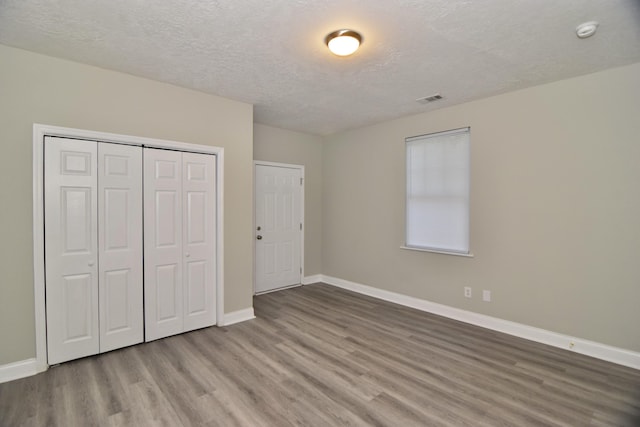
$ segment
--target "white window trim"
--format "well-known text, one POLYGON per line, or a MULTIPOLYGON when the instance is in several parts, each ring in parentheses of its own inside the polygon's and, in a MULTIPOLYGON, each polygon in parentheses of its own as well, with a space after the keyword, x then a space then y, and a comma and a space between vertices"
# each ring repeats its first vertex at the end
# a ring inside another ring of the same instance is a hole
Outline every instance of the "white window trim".
POLYGON ((443 250, 433 249, 420 247, 408 246, 404 245, 399 247, 400 249, 416 251, 423 252, 427 252, 439 254, 451 255, 463 257, 473 258, 475 255, 472 253, 456 252, 443 250))
POLYGON ((169 149, 196 153, 211 154, 216 155, 216 269, 216 322, 218 326, 224 326, 224 252, 223 247, 224 237, 223 218, 224 208, 223 204, 224 196, 224 148, 173 141, 62 127, 33 123, 33 163, 33 245, 34 301, 36 344, 36 372, 42 372, 48 370, 46 336, 44 245, 44 136, 51 136, 72 138, 82 140, 107 142, 154 148, 169 149))
MULTIPOLYGON (((471 220, 470 211, 470 194, 469 198, 469 252, 456 251, 432 247, 415 246, 407 244, 407 219, 408 211, 407 209, 408 203, 406 187, 407 184, 406 177, 408 165, 407 164, 407 156, 406 152, 407 148, 407 144, 413 141, 419 140, 432 135, 438 135, 442 136, 446 135, 466 132, 470 133, 471 128, 469 126, 465 127, 453 129, 447 131, 433 132, 405 138, 405 201, 404 205, 405 211, 404 222, 404 238, 405 244, 400 246, 400 249, 440 254, 457 256, 471 258, 475 256, 471 250, 471 245, 470 224, 471 220)), ((471 179, 470 170, 469 168, 469 179, 471 179)), ((469 145, 469 150, 471 150, 471 145, 469 145)))

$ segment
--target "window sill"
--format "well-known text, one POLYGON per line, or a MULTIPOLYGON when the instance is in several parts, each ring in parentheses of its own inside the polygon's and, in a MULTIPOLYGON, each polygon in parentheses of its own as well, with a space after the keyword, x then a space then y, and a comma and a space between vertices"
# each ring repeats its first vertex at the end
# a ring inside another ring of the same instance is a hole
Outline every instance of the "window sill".
POLYGON ((474 254, 470 253, 466 254, 465 253, 453 252, 442 250, 423 248, 403 246, 399 247, 402 249, 423 252, 427 252, 440 254, 458 256, 462 257, 473 258, 474 254))

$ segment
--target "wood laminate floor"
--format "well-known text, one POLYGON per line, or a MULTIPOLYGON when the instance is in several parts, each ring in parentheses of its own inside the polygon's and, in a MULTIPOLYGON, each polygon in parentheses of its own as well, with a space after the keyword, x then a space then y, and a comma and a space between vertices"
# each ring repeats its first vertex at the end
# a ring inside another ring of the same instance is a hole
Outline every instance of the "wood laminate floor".
POLYGON ((257 319, 224 328, 213 327, 63 364, 37 376, 0 384, 0 426, 278 426, 639 426, 640 371, 620 366, 377 300, 321 284, 257 296, 254 301, 257 319))

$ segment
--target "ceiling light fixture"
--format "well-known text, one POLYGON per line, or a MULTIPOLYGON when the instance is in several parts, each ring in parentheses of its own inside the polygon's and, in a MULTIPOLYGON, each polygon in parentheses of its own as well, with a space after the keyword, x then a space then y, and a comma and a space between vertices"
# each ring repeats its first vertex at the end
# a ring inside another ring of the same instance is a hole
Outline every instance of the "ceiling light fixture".
POLYGON ((325 42, 331 52, 338 56, 347 56, 353 54, 359 47, 362 41, 362 37, 358 32, 348 29, 343 29, 332 32, 325 37, 325 42))
POLYGON ((595 34, 596 31, 599 24, 595 21, 590 21, 580 24, 576 29, 576 34, 578 38, 587 38, 595 34))

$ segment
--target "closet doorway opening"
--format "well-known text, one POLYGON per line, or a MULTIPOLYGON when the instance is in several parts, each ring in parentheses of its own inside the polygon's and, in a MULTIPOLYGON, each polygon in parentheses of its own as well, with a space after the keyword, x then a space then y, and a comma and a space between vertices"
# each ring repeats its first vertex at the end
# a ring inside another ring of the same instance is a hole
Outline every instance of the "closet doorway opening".
POLYGON ((224 148, 172 141, 53 126, 38 124, 34 124, 33 129, 33 236, 34 258, 34 296, 36 347, 36 372, 42 372, 50 366, 47 357, 47 315, 45 301, 46 283, 45 252, 45 138, 51 137, 72 139, 81 144, 109 143, 135 147, 150 148, 186 153, 208 154, 215 159, 215 218, 212 224, 215 228, 214 249, 215 311, 215 324, 220 325, 224 324, 224 281, 223 258, 224 251, 223 218, 224 158, 224 148))

